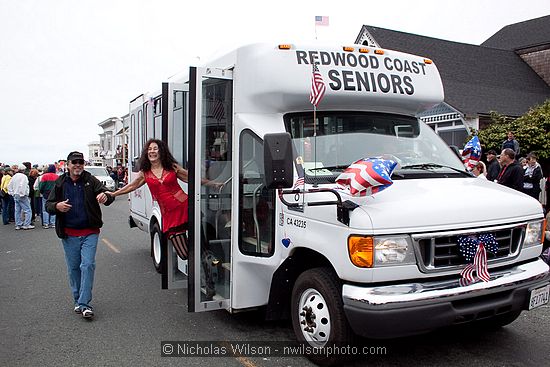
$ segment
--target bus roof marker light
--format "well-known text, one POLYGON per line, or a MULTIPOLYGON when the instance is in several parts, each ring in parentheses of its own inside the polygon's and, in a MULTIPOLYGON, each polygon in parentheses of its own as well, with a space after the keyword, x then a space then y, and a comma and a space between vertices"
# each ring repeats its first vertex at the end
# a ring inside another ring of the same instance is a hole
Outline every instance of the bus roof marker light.
POLYGON ((288 50, 292 48, 293 47, 289 44, 279 44, 278 47, 279 49, 284 50, 288 50))
POLYGON ((344 46, 343 49, 344 51, 349 52, 353 52, 354 50, 354 48, 352 47, 344 46))
POLYGON ((371 51, 367 48, 359 48, 359 52, 362 53, 368 53, 371 51))
POLYGON ((374 52, 375 54, 382 55, 385 53, 384 50, 378 49, 377 48, 374 52))
POLYGON ((424 59, 424 63, 427 64, 431 64, 434 62, 432 60, 428 59, 424 59))

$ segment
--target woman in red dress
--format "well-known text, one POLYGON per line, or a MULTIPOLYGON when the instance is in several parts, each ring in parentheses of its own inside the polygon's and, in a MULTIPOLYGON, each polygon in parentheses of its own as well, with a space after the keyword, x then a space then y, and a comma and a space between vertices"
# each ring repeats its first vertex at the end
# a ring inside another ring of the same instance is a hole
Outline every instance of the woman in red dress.
MULTIPOLYGON (((187 195, 178 184, 177 179, 188 182, 188 172, 178 164, 163 141, 155 139, 150 139, 146 143, 140 157, 139 162, 140 171, 137 177, 130 183, 112 193, 106 192, 114 197, 132 192, 145 184, 147 184, 154 200, 158 202, 162 217, 162 231, 172 242, 179 257, 185 260, 188 255, 188 248, 185 236, 188 220, 188 204, 187 195)), ((212 181, 204 180, 203 185, 218 186, 219 184, 212 181)))

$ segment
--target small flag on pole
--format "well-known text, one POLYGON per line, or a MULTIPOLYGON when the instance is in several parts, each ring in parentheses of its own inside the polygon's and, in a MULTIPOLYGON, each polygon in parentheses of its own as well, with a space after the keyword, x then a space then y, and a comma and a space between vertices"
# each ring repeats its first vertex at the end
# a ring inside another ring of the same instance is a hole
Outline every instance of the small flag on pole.
POLYGON ((327 16, 315 16, 315 25, 318 26, 329 26, 329 17, 327 16))
POLYGON ((293 188, 294 190, 300 187, 305 185, 305 178, 304 180, 305 172, 302 164, 303 160, 301 156, 296 158, 296 167, 298 175, 298 178, 294 184, 293 188))
POLYGON ((313 64, 312 82, 311 86, 310 101, 315 107, 317 107, 324 95, 326 88, 321 75, 318 68, 317 64, 313 64))
POLYGON ((221 121, 225 116, 225 112, 224 105, 222 101, 218 99, 208 101, 210 102, 210 108, 209 115, 215 118, 216 120, 221 121))

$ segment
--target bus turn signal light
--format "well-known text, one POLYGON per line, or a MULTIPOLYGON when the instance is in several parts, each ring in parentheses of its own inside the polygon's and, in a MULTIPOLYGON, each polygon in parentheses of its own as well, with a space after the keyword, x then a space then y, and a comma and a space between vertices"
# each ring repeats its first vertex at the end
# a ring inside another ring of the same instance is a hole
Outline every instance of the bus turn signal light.
POLYGON ((354 265, 363 268, 371 268, 373 265, 374 242, 373 237, 355 236, 350 236, 348 239, 348 249, 349 255, 351 260, 354 265))

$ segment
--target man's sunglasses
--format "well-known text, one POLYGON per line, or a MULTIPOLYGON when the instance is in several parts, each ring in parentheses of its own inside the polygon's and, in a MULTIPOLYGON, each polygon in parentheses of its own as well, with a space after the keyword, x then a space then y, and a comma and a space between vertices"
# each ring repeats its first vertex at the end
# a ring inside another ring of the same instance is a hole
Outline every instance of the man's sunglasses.
POLYGON ((84 160, 82 159, 77 159, 75 160, 71 160, 71 163, 74 164, 78 164, 82 165, 84 164, 84 160))

